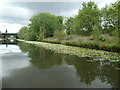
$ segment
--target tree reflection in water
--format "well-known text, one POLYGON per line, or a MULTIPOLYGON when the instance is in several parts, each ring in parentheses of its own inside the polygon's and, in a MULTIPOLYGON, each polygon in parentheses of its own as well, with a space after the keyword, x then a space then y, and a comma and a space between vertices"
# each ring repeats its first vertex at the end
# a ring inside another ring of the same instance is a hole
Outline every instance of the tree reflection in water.
POLYGON ((76 73, 80 81, 80 82, 84 82, 87 85, 91 85, 93 81, 94 82, 98 77, 102 82, 104 82, 111 85, 112 86, 114 87, 112 88, 117 88, 118 86, 118 70, 114 69, 118 67, 118 63, 104 62, 89 62, 86 60, 92 60, 92 58, 88 57, 79 57, 71 55, 69 55, 59 54, 49 50, 47 50, 44 48, 29 44, 21 43, 18 44, 21 50, 21 51, 26 52, 28 52, 28 56, 32 59, 30 61, 32 65, 33 65, 41 69, 48 69, 53 67, 56 66, 64 64, 75 66, 73 67, 76 69, 76 73))

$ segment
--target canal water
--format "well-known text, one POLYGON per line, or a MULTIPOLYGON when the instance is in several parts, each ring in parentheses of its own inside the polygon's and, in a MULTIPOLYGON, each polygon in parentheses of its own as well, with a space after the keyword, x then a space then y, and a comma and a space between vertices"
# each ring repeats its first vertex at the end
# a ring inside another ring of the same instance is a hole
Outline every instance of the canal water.
POLYGON ((35 45, 27 44, 20 42, 16 45, 0 45, 0 55, 2 62, 2 67, 0 68, 2 71, 2 88, 117 88, 118 86, 118 70, 117 68, 119 67, 117 62, 111 63, 113 62, 106 61, 108 62, 98 62, 100 61, 94 62, 88 62, 86 61, 91 58, 86 57, 79 57, 72 55, 59 54, 41 47, 39 47, 35 45))

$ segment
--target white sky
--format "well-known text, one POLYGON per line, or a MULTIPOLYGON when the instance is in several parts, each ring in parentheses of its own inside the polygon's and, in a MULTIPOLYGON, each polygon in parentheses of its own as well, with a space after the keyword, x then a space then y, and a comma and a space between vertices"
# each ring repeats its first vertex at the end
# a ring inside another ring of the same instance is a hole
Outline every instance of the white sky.
POLYGON ((42 9, 46 11, 50 12, 54 14, 61 15, 68 17, 76 15, 78 13, 78 9, 82 6, 81 5, 76 3, 80 2, 80 3, 84 2, 93 1, 99 6, 97 7, 101 8, 103 7, 107 4, 113 3, 118 0, 1 0, 0 3, 0 31, 5 32, 6 28, 8 29, 8 32, 15 33, 19 31, 21 27, 27 25, 29 22, 29 18, 34 14, 39 11, 35 10, 38 9, 40 9, 42 13, 42 9), (51 9, 48 2, 47 6, 48 4, 48 7, 45 7, 45 6, 41 4, 37 6, 38 5, 34 4, 31 6, 35 9, 30 8, 29 2, 33 2, 31 1, 41 3, 43 1, 47 3, 48 1, 52 3, 52 2, 66 2, 65 4, 61 5, 58 4, 60 3, 56 3, 59 5, 54 6, 56 5, 51 6, 51 9), (24 6, 18 4, 21 2, 24 2, 22 1, 27 2, 28 2, 28 4, 24 6), (17 5, 11 4, 9 4, 15 1, 17 1, 17 5), (77 2, 73 4, 72 2, 77 2), (67 2, 71 2, 72 3, 67 3, 67 2), (62 8, 65 7, 66 9, 62 8), (38 2, 39 1, 41 2, 38 2))

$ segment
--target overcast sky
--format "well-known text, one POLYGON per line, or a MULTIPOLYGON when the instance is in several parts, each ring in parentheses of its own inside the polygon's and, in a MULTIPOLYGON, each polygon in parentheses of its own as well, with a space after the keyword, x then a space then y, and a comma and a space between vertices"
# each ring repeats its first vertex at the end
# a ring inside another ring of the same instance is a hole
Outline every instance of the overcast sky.
MULTIPOLYGON (((15 33, 19 31, 21 27, 26 25, 30 23, 29 21, 30 17, 38 12, 48 12, 52 14, 58 15, 62 15, 66 17, 74 16, 78 13, 78 9, 80 9, 82 5, 81 6, 82 2, 86 1, 87 2, 91 0, 72 0, 68 2, 68 0, 66 0, 66 2, 62 0, 58 2, 55 2, 55 0, 49 0, 50 1, 52 2, 48 2, 48 0, 47 0, 45 1, 47 2, 38 2, 39 0, 36 1, 34 0, 34 2, 29 0, 19 1, 19 0, 16 2, 12 0, 1 0, 0 5, 0 31, 5 32, 5 31, 7 27, 8 32, 13 33, 15 33), (75 2, 72 2, 73 1, 75 2)), ((92 0, 90 1, 95 1, 96 4, 98 4, 98 7, 101 8, 105 6, 107 4, 113 3, 118 0, 92 0)))

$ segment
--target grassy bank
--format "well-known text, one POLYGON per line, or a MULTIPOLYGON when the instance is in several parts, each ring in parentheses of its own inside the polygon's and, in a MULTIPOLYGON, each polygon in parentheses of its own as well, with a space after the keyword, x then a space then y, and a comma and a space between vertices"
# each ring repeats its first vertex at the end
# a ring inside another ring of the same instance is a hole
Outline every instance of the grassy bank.
POLYGON ((108 52, 107 51, 95 50, 83 48, 77 47, 68 46, 59 44, 54 44, 42 42, 32 41, 18 40, 19 41, 31 44, 34 44, 38 46, 43 47, 47 49, 56 52, 54 53, 59 53, 71 55, 75 55, 79 57, 87 57, 92 59, 88 61, 106 61, 115 62, 119 62, 119 58, 118 55, 119 57, 118 53, 108 52))
POLYGON ((67 36, 63 38, 64 37, 58 38, 53 38, 55 37, 51 38, 49 38, 42 40, 45 42, 51 43, 62 44, 71 46, 75 46, 80 47, 94 49, 101 50, 115 52, 120 52, 120 46, 117 41, 114 37, 112 37, 105 35, 100 36, 98 39, 94 39, 94 38, 90 36, 88 37, 79 36, 75 35, 70 35, 72 36, 67 36))

